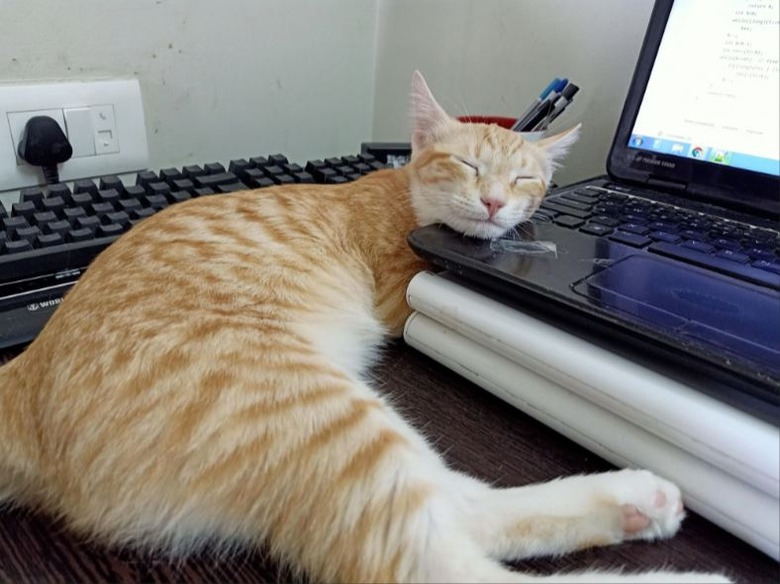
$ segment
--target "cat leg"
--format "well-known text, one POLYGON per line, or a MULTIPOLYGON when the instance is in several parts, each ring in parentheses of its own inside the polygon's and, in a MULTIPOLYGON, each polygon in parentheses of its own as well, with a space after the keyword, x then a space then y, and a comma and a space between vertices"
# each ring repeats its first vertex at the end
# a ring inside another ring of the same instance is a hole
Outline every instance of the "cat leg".
MULTIPOLYGON (((510 489, 493 489, 465 476, 462 485, 474 535, 490 557, 505 560, 514 560, 535 555, 556 555, 588 547, 614 544, 629 540, 651 540, 669 537, 677 531, 684 516, 679 489, 671 483, 644 470, 624 470, 614 472, 565 478, 548 483, 510 489)), ((544 583, 548 582, 573 583, 597 582, 604 583, 656 582, 661 583, 731 582, 721 574, 689 573, 658 571, 638 574, 601 572, 558 574, 546 577, 514 572, 501 581, 544 583)))
POLYGON ((474 517, 475 531, 491 556, 503 559, 516 559, 539 555, 557 555, 589 547, 615 544, 628 540, 649 540, 670 537, 678 530, 684 515, 679 488, 668 481, 642 470, 623 470, 599 474, 570 477, 543 484, 507 489, 489 489, 474 497, 474 517))

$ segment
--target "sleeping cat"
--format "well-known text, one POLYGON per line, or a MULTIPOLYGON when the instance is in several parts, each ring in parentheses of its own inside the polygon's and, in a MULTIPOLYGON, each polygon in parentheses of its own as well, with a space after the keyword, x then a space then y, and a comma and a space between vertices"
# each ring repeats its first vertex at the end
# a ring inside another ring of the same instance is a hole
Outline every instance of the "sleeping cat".
POLYGON ((410 311, 405 302, 406 284, 425 264, 408 249, 404 235, 417 226, 440 222, 474 238, 496 238, 530 217, 544 196, 556 163, 576 138, 578 128, 533 143, 496 125, 463 124, 446 115, 418 72, 413 82, 414 121, 412 161, 404 168, 375 172, 355 182, 337 186, 297 185, 195 199, 164 210, 134 227, 97 258, 27 350, 0 370, 0 500, 39 507, 63 518, 71 528, 104 541, 186 553, 209 541, 225 547, 267 545, 274 556, 320 582, 727 582, 721 575, 657 573, 640 575, 585 573, 540 578, 511 571, 501 561, 638 539, 650 540, 674 535, 683 515, 678 488, 649 472, 631 470, 563 479, 547 484, 500 490, 449 469, 422 436, 409 426, 368 383, 366 374, 384 338, 399 335, 410 311))

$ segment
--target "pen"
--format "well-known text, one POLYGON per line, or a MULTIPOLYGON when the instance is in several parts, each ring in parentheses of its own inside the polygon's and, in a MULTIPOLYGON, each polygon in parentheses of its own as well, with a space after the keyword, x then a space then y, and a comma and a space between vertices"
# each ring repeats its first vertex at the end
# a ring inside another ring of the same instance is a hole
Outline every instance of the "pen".
POLYGON ((523 113, 517 119, 519 120, 523 118, 533 111, 538 104, 547 97, 548 94, 557 86, 560 80, 557 76, 541 91, 539 95, 523 113))
POLYGON ((552 121, 558 117, 573 100, 574 95, 579 91, 579 87, 573 83, 569 83, 554 102, 552 110, 533 127, 533 131, 543 130, 547 128, 552 121))
POLYGON ((538 107, 554 94, 556 95, 565 88, 568 82, 566 78, 560 79, 556 77, 542 91, 537 98, 517 120, 511 129, 515 131, 521 131, 524 126, 524 122, 529 118, 538 107))

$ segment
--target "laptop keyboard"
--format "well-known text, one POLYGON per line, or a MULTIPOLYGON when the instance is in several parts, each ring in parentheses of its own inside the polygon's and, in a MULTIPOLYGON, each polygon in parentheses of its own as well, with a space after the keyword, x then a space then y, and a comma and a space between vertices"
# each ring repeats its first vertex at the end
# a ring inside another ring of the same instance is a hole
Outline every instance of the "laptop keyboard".
POLYGON ((780 233, 770 230, 697 212, 600 187, 589 186, 554 194, 545 199, 531 221, 537 223, 551 223, 593 236, 599 237, 717 271, 744 280, 780 289, 780 233))

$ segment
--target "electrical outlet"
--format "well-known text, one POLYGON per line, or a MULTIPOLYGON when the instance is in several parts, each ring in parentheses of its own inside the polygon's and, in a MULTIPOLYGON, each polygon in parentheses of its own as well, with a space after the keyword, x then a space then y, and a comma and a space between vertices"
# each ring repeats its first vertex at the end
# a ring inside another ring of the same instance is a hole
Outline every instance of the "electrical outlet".
POLYGON ((47 115, 55 119, 68 137, 74 150, 71 159, 59 165, 60 180, 66 181, 139 171, 148 167, 148 149, 140 87, 136 79, 104 81, 49 83, 18 85, 0 85, 0 191, 12 190, 44 183, 40 168, 31 166, 18 157, 17 149, 27 120, 38 115, 47 115))

